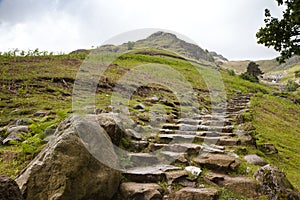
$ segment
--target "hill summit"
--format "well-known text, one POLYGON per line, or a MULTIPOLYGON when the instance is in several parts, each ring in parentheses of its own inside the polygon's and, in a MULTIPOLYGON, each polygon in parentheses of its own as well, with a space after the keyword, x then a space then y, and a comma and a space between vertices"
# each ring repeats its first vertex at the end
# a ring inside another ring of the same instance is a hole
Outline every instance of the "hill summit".
POLYGON ((197 60, 204 60, 210 62, 214 62, 214 58, 210 55, 208 51, 203 50, 202 48, 195 44, 189 43, 177 37, 175 34, 160 31, 155 33, 154 33, 145 39, 140 40, 135 42, 135 46, 140 47, 144 46, 156 48, 161 48, 170 50, 175 52, 181 55, 197 60))

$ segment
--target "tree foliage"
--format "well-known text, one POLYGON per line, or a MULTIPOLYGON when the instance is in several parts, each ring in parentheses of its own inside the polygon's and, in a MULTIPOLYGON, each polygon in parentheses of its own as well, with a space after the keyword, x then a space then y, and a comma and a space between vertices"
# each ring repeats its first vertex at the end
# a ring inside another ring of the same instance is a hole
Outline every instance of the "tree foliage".
POLYGON ((259 65, 254 62, 251 61, 248 65, 247 67, 247 71, 246 72, 241 74, 240 77, 246 80, 248 80, 252 82, 259 82, 259 80, 258 76, 262 75, 263 73, 259 67, 259 65))
POLYGON ((128 50, 132 50, 135 44, 134 42, 130 41, 128 41, 127 46, 128 50))
POLYGON ((297 90, 297 88, 299 88, 300 87, 299 84, 298 85, 295 81, 289 80, 285 88, 288 92, 293 92, 297 90))
POLYGON ((283 13, 283 18, 279 19, 271 16, 270 10, 265 9, 265 27, 261 28, 256 34, 257 39, 259 44, 263 44, 268 47, 272 47, 281 54, 281 57, 276 59, 281 63, 282 63, 287 59, 295 55, 300 55, 300 50, 299 46, 300 42, 300 0, 276 0, 279 6, 285 5, 286 9, 283 13))

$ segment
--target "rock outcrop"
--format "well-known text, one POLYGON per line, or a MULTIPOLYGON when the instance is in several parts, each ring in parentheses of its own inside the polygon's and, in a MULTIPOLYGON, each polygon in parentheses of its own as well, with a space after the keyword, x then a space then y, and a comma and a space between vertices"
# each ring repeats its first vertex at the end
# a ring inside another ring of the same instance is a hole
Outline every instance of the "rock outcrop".
POLYGON ((269 199, 275 200, 284 199, 295 200, 299 200, 300 198, 299 194, 297 194, 292 185, 287 179, 285 174, 276 167, 271 165, 266 165, 254 173, 254 176, 259 183, 261 184, 262 190, 263 193, 268 196, 269 199))
POLYGON ((120 173, 116 170, 109 167, 101 163, 99 159, 104 160, 113 167, 117 167, 117 159, 111 143, 108 135, 103 131, 102 140, 106 139, 105 144, 97 144, 98 141, 93 134, 97 133, 99 123, 95 120, 86 120, 79 117, 71 117, 64 120, 59 126, 53 138, 49 141, 47 145, 21 173, 16 179, 16 181, 20 188, 24 198, 29 200, 52 199, 92 199, 111 199, 117 190, 119 185, 120 177, 120 173), (90 145, 87 149, 85 145, 90 145), (84 138, 78 135, 84 135, 84 138), (101 153, 94 154, 97 151, 101 153), (88 141, 93 142, 86 144, 88 141))

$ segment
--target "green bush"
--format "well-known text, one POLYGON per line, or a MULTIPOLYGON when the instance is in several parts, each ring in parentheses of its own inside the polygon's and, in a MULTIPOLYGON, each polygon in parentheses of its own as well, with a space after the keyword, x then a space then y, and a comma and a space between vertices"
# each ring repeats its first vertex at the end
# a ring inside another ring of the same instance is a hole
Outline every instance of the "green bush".
POLYGON ((289 92, 293 92, 297 90, 298 87, 300 87, 300 85, 295 82, 291 80, 289 80, 285 88, 285 90, 289 92))
POLYGON ((246 73, 242 73, 240 76, 242 79, 247 80, 251 82, 259 82, 258 78, 248 74, 249 73, 244 72, 246 73))
POLYGON ((236 75, 234 70, 232 69, 228 69, 227 71, 230 76, 235 76, 236 75))

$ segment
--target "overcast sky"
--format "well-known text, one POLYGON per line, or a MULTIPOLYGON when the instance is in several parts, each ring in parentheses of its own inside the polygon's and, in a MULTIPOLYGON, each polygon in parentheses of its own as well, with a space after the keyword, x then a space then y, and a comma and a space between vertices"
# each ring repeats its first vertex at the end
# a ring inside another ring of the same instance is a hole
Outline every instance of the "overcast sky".
MULTIPOLYGON (((160 0, 0 0, 0 51, 6 51, 16 48, 25 50, 38 48, 42 50, 69 52, 81 48, 91 48, 91 46, 99 46, 112 37, 119 34, 136 29, 151 28, 159 28, 174 31, 190 38, 203 48, 211 51, 215 51, 232 60, 248 59, 253 60, 274 58, 279 55, 274 51, 256 43, 255 34, 264 23, 264 9, 268 7, 273 15, 280 16, 282 8, 278 8, 275 0, 160 0)), ((124 42, 133 39, 125 37, 124 42)), ((136 38, 145 37, 137 34, 136 38)), ((149 31, 154 29, 145 29, 149 31)))

